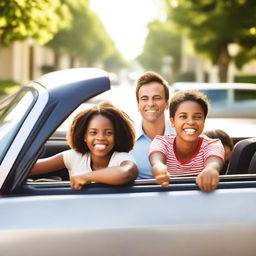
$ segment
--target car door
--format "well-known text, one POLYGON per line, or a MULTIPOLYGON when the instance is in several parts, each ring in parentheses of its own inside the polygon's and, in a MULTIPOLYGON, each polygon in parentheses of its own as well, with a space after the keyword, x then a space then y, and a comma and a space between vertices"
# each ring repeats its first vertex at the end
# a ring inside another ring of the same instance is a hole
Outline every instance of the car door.
POLYGON ((55 130, 72 111, 85 100, 110 88, 110 81, 106 72, 98 69, 90 68, 78 68, 54 72, 43 76, 37 80, 21 88, 17 93, 1 103, 0 116, 1 123, 0 128, 2 132, 1 142, 4 146, 1 153, 0 176, 0 194, 9 193, 19 187, 26 178, 32 166, 36 160, 44 143, 55 130))

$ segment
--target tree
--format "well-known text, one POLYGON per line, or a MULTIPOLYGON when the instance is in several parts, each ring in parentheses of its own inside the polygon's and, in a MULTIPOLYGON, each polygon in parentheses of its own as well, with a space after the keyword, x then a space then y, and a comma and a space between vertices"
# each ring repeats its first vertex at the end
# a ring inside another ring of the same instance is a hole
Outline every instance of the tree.
POLYGON ((168 7, 169 20, 175 24, 176 24, 178 30, 186 34, 193 44, 196 51, 197 52, 209 58, 213 64, 219 65, 219 79, 222 83, 227 81, 227 75, 228 67, 232 57, 228 50, 228 44, 235 43, 240 46, 240 51, 235 59, 238 67, 242 67, 246 62, 256 57, 256 26, 255 22, 256 18, 256 4, 255 0, 174 0, 166 0, 168 7))
POLYGON ((144 68, 148 70, 153 70, 157 72, 162 73, 163 63, 165 57, 168 56, 173 60, 169 63, 174 75, 180 67, 181 51, 181 38, 178 34, 173 32, 173 27, 170 22, 152 21, 148 26, 148 35, 145 42, 143 53, 139 55, 137 59, 144 68))
POLYGON ((116 72, 120 71, 123 68, 127 67, 128 65, 126 61, 123 58, 120 53, 113 48, 114 49, 112 53, 105 57, 103 61, 104 67, 107 71, 116 72))
POLYGON ((0 0, 0 43, 3 45, 8 45, 13 42, 19 40, 24 40, 29 37, 35 39, 39 44, 43 44, 50 40, 57 31, 61 28, 68 26, 71 17, 67 6, 62 4, 60 0, 0 0))
MULTIPOLYGON (((81 60, 85 60, 88 66, 94 66, 97 62, 102 62, 109 57, 114 55, 118 56, 117 51, 112 41, 106 31, 102 23, 99 19, 97 15, 91 10, 88 0, 78 0, 74 1, 70 0, 65 0, 64 2, 68 7, 72 15, 72 23, 70 27, 60 30, 54 37, 47 45, 48 46, 54 49, 57 57, 60 52, 66 52, 71 56, 71 60, 74 58, 78 58, 81 60)), ((56 56, 56 64, 58 63, 58 59, 56 56)))

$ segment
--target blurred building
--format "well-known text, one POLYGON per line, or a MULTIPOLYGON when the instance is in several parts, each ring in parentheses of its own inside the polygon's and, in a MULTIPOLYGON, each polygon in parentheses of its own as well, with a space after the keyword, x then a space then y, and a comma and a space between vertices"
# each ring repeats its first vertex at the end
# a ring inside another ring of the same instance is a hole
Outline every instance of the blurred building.
MULTIPOLYGON (((37 45, 33 40, 29 39, 27 41, 21 42, 15 42, 9 47, 0 47, 0 80, 11 80, 22 84, 26 82, 38 78, 43 74, 54 70, 58 70, 75 67, 85 67, 87 63, 83 63, 77 59, 72 58, 67 54, 57 54, 50 48, 37 45)), ((218 82, 218 68, 212 65, 207 61, 195 55, 191 49, 187 39, 183 38, 182 46, 181 65, 181 73, 186 74, 192 73, 195 78, 195 81, 200 82, 208 81, 209 82, 218 82)), ((233 63, 230 64, 228 78, 228 82, 233 82, 235 75, 250 75, 255 76, 256 65, 256 61, 252 61, 244 66, 242 70, 237 70, 233 63)), ((169 74, 171 71, 166 69, 163 65, 164 72, 169 74)), ((168 66, 171 60, 168 60, 168 66)), ((134 81, 130 81, 132 84, 134 81)))
MULTIPOLYGON (((33 40, 28 40, 23 42, 14 42, 11 46, 7 47, 0 47, 0 80, 10 80, 15 81, 19 83, 24 83, 39 77, 43 74, 54 70, 55 69, 59 70, 62 69, 70 68, 71 66, 70 56, 67 54, 58 54, 58 61, 56 61, 56 55, 52 49, 42 46, 36 45, 33 40)), ((83 65, 77 60, 72 60, 72 67, 78 67, 83 65)))
MULTIPOLYGON (((218 67, 213 65, 208 61, 200 57, 194 53, 192 48, 188 40, 184 36, 182 39, 182 43, 181 66, 181 72, 185 74, 188 73, 194 73, 195 77, 195 81, 200 82, 219 82, 218 73, 218 67)), ((229 66, 227 82, 233 82, 236 75, 252 76, 256 76, 256 60, 247 64, 240 70, 237 69, 232 61, 229 66)), ((231 56, 235 56, 237 52, 230 53, 231 56)))

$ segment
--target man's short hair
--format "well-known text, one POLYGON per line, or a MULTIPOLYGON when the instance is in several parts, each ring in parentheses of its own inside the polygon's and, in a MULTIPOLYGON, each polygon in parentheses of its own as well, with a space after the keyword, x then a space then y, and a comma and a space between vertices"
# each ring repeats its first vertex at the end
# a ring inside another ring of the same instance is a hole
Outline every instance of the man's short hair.
POLYGON ((138 78, 136 86, 136 95, 137 103, 139 100, 139 95, 138 97, 139 91, 139 90, 143 85, 148 84, 152 82, 157 82, 161 84, 163 86, 165 94, 165 98, 168 102, 169 98, 169 86, 167 81, 163 79, 163 77, 156 73, 151 71, 148 71, 143 74, 143 75, 138 78))

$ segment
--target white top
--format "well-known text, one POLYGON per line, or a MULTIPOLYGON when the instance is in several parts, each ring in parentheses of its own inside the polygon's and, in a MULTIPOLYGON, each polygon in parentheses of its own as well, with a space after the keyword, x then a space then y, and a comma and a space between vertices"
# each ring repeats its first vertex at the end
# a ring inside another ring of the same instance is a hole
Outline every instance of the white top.
MULTIPOLYGON (((90 172, 92 171, 91 166, 91 158, 90 153, 82 154, 71 149, 63 152, 63 157, 64 163, 69 172, 70 176, 78 174, 90 172)), ((128 153, 124 152, 113 152, 113 153, 109 162, 108 167, 120 166, 121 163, 125 161, 131 161, 135 163, 133 156, 128 153)))

